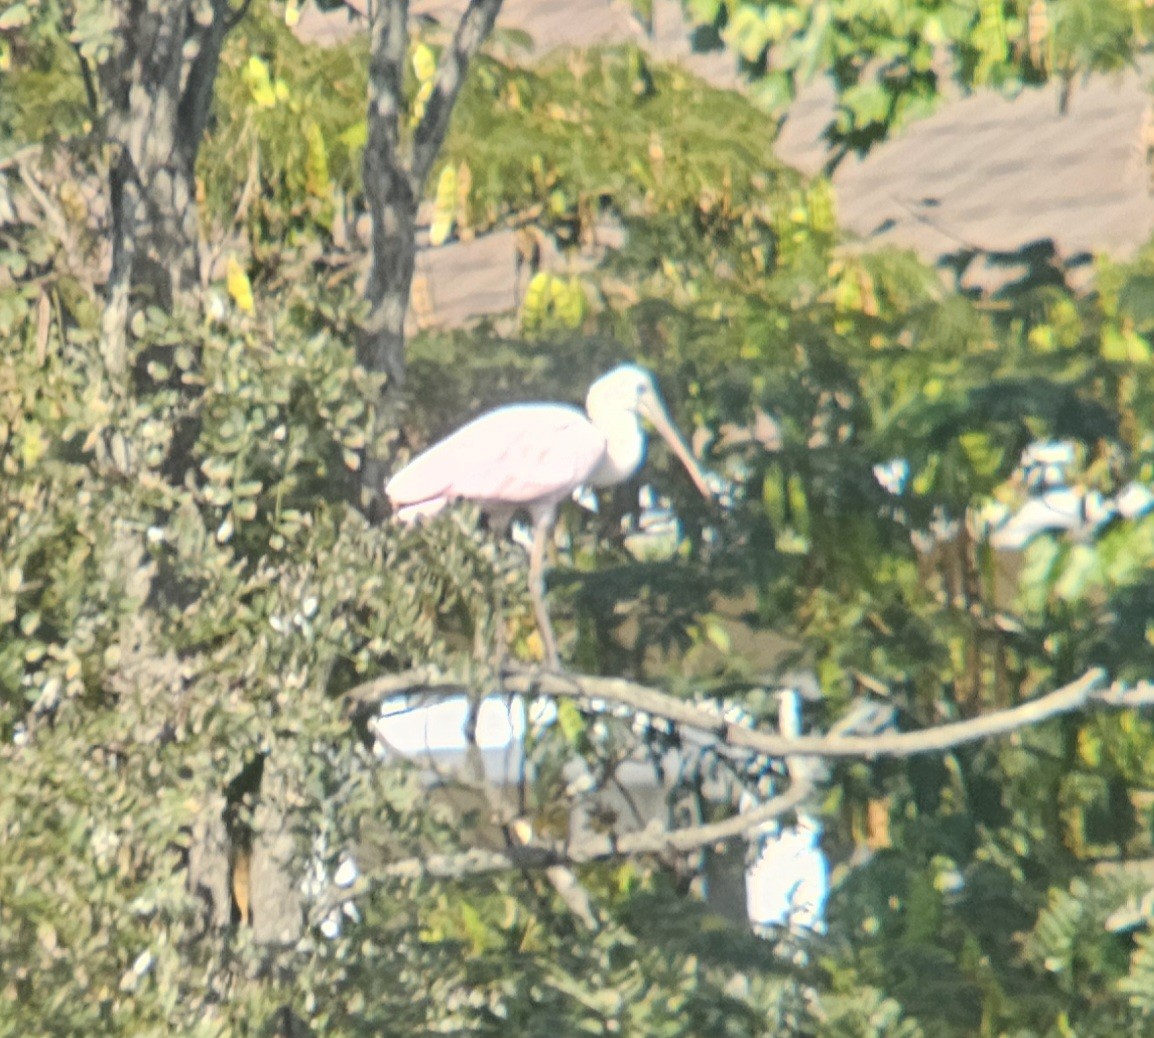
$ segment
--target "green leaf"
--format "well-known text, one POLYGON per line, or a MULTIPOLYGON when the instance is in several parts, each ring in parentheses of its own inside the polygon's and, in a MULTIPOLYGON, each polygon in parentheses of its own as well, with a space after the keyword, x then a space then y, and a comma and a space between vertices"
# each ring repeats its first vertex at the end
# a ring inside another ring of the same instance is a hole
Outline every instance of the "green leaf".
POLYGON ((557 704, 557 719, 560 730, 568 745, 577 747, 583 744, 588 726, 585 716, 571 699, 560 699, 557 704))
POLYGON ((874 123, 885 123, 888 117, 891 103, 891 95, 885 86, 876 83, 864 82, 849 88, 840 95, 839 104, 851 114, 854 126, 862 126, 874 123))
POLYGON ((751 4, 741 3, 733 13, 725 32, 726 39, 747 62, 753 63, 758 61, 770 42, 765 20, 760 9, 751 4))
POLYGON ((351 125, 339 135, 339 140, 351 151, 356 151, 364 148, 367 142, 368 130, 366 121, 361 121, 351 125))
POLYGON ((715 24, 723 6, 723 0, 687 0, 686 7, 690 20, 697 25, 711 25, 715 24))
POLYGON ((305 123, 305 137, 307 149, 306 168, 306 190, 315 197, 327 201, 332 198, 332 184, 329 172, 328 154, 323 133, 319 125, 311 120, 305 123))

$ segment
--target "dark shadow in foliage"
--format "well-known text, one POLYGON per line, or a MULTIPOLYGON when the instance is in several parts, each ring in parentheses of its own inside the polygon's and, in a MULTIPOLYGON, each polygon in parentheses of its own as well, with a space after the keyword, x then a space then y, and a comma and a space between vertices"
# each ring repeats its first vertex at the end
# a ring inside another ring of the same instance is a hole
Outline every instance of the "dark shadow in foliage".
MULTIPOLYGON (((690 40, 691 50, 695 53, 706 53, 724 49, 724 41, 716 24, 700 24, 694 26, 690 34, 690 40)), ((719 9, 719 15, 727 9, 722 5, 719 9)))
POLYGON ((724 49, 725 42, 722 36, 723 30, 727 27, 729 19, 729 10, 726 4, 717 4, 717 9, 712 21, 708 23, 697 23, 693 25, 690 35, 691 50, 698 53, 724 49))
POLYGON ((1112 775, 1103 779, 1104 788, 1101 795, 1083 809, 1084 838, 1088 845, 1107 845, 1125 847, 1143 832, 1138 815, 1130 795, 1130 783, 1121 776, 1112 775))
POLYGON ((572 570, 554 571, 550 576, 550 586, 570 591, 581 624, 592 628, 597 648, 596 667, 604 673, 644 675, 646 659, 654 650, 665 656, 684 653, 694 642, 688 630, 701 613, 708 610, 710 599, 717 586, 711 573, 680 560, 652 562, 628 561, 587 573, 572 570))
POLYGON ((287 1006, 282 1006, 269 1017, 262 1032, 262 1038, 312 1038, 314 1032, 305 1021, 287 1006))
POLYGON ((1023 379, 999 379, 975 389, 969 394, 969 404, 975 423, 1020 421, 1028 415, 1045 420, 1052 436, 1058 438, 1069 438, 1089 443, 1105 438, 1113 438, 1119 435, 1118 415, 1098 401, 1082 396, 1075 387, 1039 377, 1023 379))
POLYGON ((1009 824, 1013 815, 1005 804, 1005 790, 998 778, 985 773, 981 770, 970 767, 967 771, 967 800, 974 823, 985 825, 993 831, 1009 824))
POLYGON ((747 928, 734 926, 715 913, 704 903, 679 891, 664 889, 660 880, 654 889, 638 891, 616 907, 614 914, 638 939, 659 948, 676 949, 680 952, 696 956, 705 964, 735 970, 754 968, 776 972, 781 969, 781 962, 775 958, 773 944, 754 935, 747 928))
POLYGON ((1104 626, 1090 644, 1087 653, 1087 664, 1106 667, 1114 675, 1147 677, 1154 669, 1154 648, 1148 640, 1148 633, 1154 623, 1154 573, 1140 582, 1121 589, 1113 595, 1108 604, 1104 626))
POLYGON ((961 971, 953 945, 961 940, 965 933, 945 917, 956 910, 947 907, 927 874, 912 871, 904 853, 885 850, 854 871, 832 893, 830 905, 831 933, 872 934, 855 941, 854 955, 866 981, 884 984, 888 994, 901 1002, 905 1011, 926 1026, 937 1021, 954 1029, 976 1034, 982 1018, 982 992, 978 985, 961 971))

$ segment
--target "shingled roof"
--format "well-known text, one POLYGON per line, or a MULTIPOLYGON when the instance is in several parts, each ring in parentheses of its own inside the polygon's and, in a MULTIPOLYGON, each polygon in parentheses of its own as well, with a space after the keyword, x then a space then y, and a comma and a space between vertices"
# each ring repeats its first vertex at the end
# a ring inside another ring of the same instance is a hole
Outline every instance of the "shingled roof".
MULTIPOLYGON (((1061 265, 1075 283, 1087 281, 1091 268, 1079 264, 1098 252, 1125 259, 1154 233, 1154 201, 1150 189, 1151 104, 1149 67, 1114 76, 1095 76, 1075 83, 1063 112, 1057 87, 1025 90, 1012 98, 991 90, 945 100, 937 112, 913 124, 863 157, 849 157, 836 168, 833 179, 841 224, 865 242, 911 247, 927 260, 953 268, 961 285, 989 289, 1015 276, 1029 261, 1061 265)), ((633 41, 661 60, 676 61, 716 85, 728 88, 740 86, 730 53, 693 54, 679 0, 654 0, 652 26, 642 27, 623 0, 506 0, 498 26, 527 32, 539 54, 558 47, 633 41)), ((419 265, 438 323, 456 323, 512 305, 512 242, 455 243, 440 250, 426 250, 419 265), (487 269, 502 282, 480 287, 460 278, 461 249, 496 251, 509 257, 508 264, 464 263, 472 271, 487 269)), ((818 172, 829 157, 821 134, 834 112, 830 85, 819 81, 807 87, 792 108, 773 147, 780 159, 805 171, 818 172)), ((300 26, 301 34, 322 42, 358 29, 344 13, 322 14, 310 5, 300 26)), ((413 0, 413 13, 451 23, 465 0, 413 0)))
MULTIPOLYGON (((1058 86, 1024 90, 1013 98, 988 90, 946 101, 935 114, 915 123, 862 158, 846 159, 833 176, 842 225, 871 242, 909 246, 931 261, 975 252, 977 257, 962 279, 969 285, 1001 280, 999 257, 1051 241, 1058 261, 1070 262, 1082 254, 1104 252, 1120 258, 1128 256, 1149 239, 1154 228, 1154 208, 1147 155, 1150 110, 1149 69, 1135 69, 1120 75, 1091 77, 1075 85, 1065 111, 1061 110, 1058 86)), ((801 168, 818 169, 824 157, 815 144, 832 108, 832 91, 818 84, 801 97, 777 144, 778 155, 801 168)))

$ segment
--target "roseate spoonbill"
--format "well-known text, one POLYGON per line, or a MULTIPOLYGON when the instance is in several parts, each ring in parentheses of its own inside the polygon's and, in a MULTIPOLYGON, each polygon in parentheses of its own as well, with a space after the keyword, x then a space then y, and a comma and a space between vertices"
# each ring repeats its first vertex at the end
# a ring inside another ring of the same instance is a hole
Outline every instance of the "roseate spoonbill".
POLYGON ((544 600, 543 566, 546 544, 559 504, 582 485, 607 486, 625 481, 639 468, 645 458, 646 438, 640 419, 645 417, 669 444, 704 497, 712 497, 703 472, 672 424, 650 373, 635 364, 621 365, 595 381, 588 391, 585 415, 571 405, 552 403, 517 403, 485 413, 416 457, 389 480, 384 489, 400 520, 408 522, 437 512, 460 498, 476 502, 495 524, 506 527, 518 510, 527 510, 534 526, 529 569, 529 590, 549 667, 559 666, 556 643, 544 600))

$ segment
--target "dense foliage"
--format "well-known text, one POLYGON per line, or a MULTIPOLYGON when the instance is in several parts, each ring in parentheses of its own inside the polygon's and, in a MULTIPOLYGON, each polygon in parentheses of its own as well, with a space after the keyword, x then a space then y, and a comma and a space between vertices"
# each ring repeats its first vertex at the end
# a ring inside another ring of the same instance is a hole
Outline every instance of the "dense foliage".
POLYGON ((928 112, 954 82, 964 88, 991 86, 1010 91, 1056 79, 1063 85, 1063 105, 1080 74, 1116 71, 1130 64, 1149 38, 1151 8, 1128 0, 837 0, 684 0, 685 9, 695 24, 698 46, 728 46, 750 81, 752 94, 763 106, 780 113, 800 88, 816 76, 828 73, 838 99, 837 115, 825 131, 834 149, 834 161, 849 150, 866 150, 910 119, 928 112))
MULTIPOLYGON (((828 937, 811 939, 805 961, 707 914, 679 877, 644 859, 584 872, 605 925, 584 933, 539 875, 376 883, 337 937, 322 937, 313 902, 306 937, 287 948, 254 941, 242 863, 271 804, 289 818, 295 876, 333 875, 352 847, 361 863, 469 846, 483 827, 428 801, 415 775, 379 763, 340 699, 358 681, 423 661, 472 670, 485 683, 494 602, 503 602, 513 652, 532 660, 536 647, 517 554, 477 536, 468 513, 412 532, 370 525, 349 502, 379 386, 353 356, 364 45, 320 51, 300 44, 259 4, 224 53, 216 125, 201 155, 205 234, 219 257, 211 316, 147 311, 135 323, 132 385, 109 388, 100 377, 99 245, 79 249, 76 226, 102 228, 84 84, 66 39, 46 28, 47 3, 6 12, 0 95, 0 703, 0 1034, 486 1033, 793 1034, 840 1036, 1146 1034, 1154 1007, 1147 876, 1121 867, 1154 855, 1152 725, 1133 713, 1073 716, 995 743, 902 764, 852 763, 835 768, 823 810, 837 869, 828 937), (223 811, 234 850, 232 923, 219 929, 187 878, 203 817, 223 811)), ((694 500, 661 454, 647 471, 683 518, 677 550, 638 562, 624 544, 638 506, 627 490, 591 518, 576 511, 550 586, 567 656, 580 669, 658 681, 687 695, 747 689, 755 714, 762 675, 787 659, 818 670, 826 725, 863 687, 884 688, 907 728, 978 714, 1052 688, 1097 663, 1128 679, 1150 676, 1154 518, 1110 525, 1091 538, 1038 537, 1020 559, 993 553, 968 515, 1026 494, 1014 472, 1023 446, 1049 436, 1075 442, 1074 485, 1088 493, 1154 479, 1154 253, 1120 266, 1101 259, 1092 293, 1069 291, 1057 266, 1030 266, 994 300, 957 295, 910 254, 845 249, 825 180, 807 182, 771 159, 772 122, 743 100, 625 50, 565 55, 526 69, 488 58, 474 71, 427 206, 463 236, 513 221, 579 251, 607 216, 625 227, 624 243, 584 276, 556 278, 584 301, 475 328, 421 336, 412 344, 405 428, 380 430, 381 445, 426 442, 486 405, 518 397, 573 399, 591 376, 624 357, 650 365, 683 425, 701 429, 710 464, 732 481, 734 504, 725 512, 694 500), (910 463, 905 492, 887 496, 871 469, 900 456, 910 463), (919 554, 910 535, 932 528, 951 532, 919 554), (773 416, 774 436, 750 438, 760 415, 773 416)), ((539 750, 548 759, 591 751, 582 730, 554 732, 539 750)), ((547 807, 560 795, 557 771, 543 766, 535 798, 547 807)), ((970 19, 950 31, 986 54, 970 19)), ((755 5, 729 5, 731 39, 755 5)), ((414 53, 412 95, 420 98, 422 60, 414 53)))

